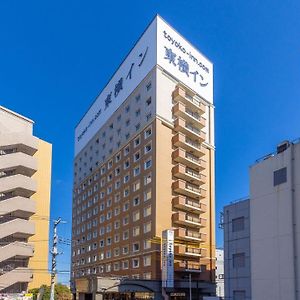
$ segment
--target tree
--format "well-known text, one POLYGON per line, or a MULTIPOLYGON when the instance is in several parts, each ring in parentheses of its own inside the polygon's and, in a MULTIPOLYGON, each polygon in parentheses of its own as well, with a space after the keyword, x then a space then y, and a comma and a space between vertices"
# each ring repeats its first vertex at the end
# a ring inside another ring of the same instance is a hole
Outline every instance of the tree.
MULTIPOLYGON (((72 298, 72 294, 68 286, 61 284, 56 284, 55 287, 55 294, 54 296, 55 300, 71 300, 72 298)), ((33 294, 33 300, 37 300, 37 297, 40 290, 43 289, 44 291, 43 295, 42 300, 49 300, 50 298, 50 286, 43 285, 39 288, 36 288, 29 290, 30 291, 28 292, 33 294)))

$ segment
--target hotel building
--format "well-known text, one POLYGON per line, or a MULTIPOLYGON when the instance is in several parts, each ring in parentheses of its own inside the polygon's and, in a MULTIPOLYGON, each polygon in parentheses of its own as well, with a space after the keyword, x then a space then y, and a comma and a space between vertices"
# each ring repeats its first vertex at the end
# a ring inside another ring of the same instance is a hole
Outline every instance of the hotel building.
POLYGON ((0 226, 0 293, 20 293, 32 288, 38 288, 43 284, 50 285, 50 276, 48 272, 48 245, 50 201, 51 163, 52 149, 51 145, 33 135, 33 121, 1 106, 0 107, 0 226))
POLYGON ((151 23, 76 127, 75 134, 74 182, 72 236, 72 266, 71 279, 74 292, 79 299, 105 298, 124 299, 132 297, 148 299, 161 299, 161 295, 186 299, 191 287, 193 299, 215 294, 215 238, 214 131, 213 80, 213 64, 163 20, 158 15, 151 23), (163 230, 171 230, 174 236, 170 250, 171 262, 168 266, 168 284, 162 289, 163 278, 161 246, 163 230))

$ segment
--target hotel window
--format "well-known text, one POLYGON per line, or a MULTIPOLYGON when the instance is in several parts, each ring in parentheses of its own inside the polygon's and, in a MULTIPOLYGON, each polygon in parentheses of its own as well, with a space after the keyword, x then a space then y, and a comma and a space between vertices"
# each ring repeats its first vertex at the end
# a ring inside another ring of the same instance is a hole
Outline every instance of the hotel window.
POLYGON ((136 117, 138 117, 140 115, 141 111, 140 109, 137 109, 135 112, 136 117))
POLYGON ((151 241, 149 240, 144 240, 144 250, 150 249, 151 247, 151 241))
POLYGON ((114 211, 114 215, 116 216, 120 214, 120 207, 119 206, 115 208, 114 211))
POLYGON ((110 129, 113 129, 113 124, 112 122, 109 126, 110 129))
POLYGON ((140 145, 141 139, 140 141, 140 137, 137 137, 134 141, 134 147, 138 147, 136 146, 140 145))
POLYGON ((129 216, 125 216, 123 219, 123 225, 128 225, 129 223, 129 216))
POLYGON ((133 211, 132 218, 133 216, 133 220, 134 222, 139 220, 140 218, 140 211, 139 210, 134 212, 133 211))
POLYGON ((112 192, 112 186, 109 186, 107 189, 107 195, 111 194, 112 192))
POLYGON ((141 95, 139 93, 135 98, 137 103, 138 102, 139 102, 141 98, 141 95))
POLYGON ((144 201, 147 201, 151 199, 152 193, 150 188, 149 190, 144 193, 144 201))
POLYGON ((110 208, 112 204, 112 200, 110 199, 108 199, 106 203, 107 209, 109 206, 110 208))
POLYGON ((151 205, 150 205, 144 208, 144 217, 147 217, 151 215, 151 205))
POLYGON ((106 232, 108 233, 112 231, 112 227, 111 224, 108 224, 106 227, 106 232))
POLYGON ((140 228, 141 227, 137 226, 133 228, 133 237, 137 237, 136 236, 140 235, 140 228))
POLYGON ((121 134, 121 128, 117 129, 117 135, 120 136, 121 134))
POLYGON ((115 234, 114 237, 114 242, 117 243, 120 241, 120 237, 119 234, 115 234))
POLYGON ((104 174, 106 170, 105 167, 102 167, 101 170, 101 175, 103 175, 104 174))
POLYGON ((115 195, 115 203, 118 203, 119 202, 121 197, 120 198, 120 193, 119 193, 115 195))
POLYGON ((111 219, 112 215, 112 211, 108 211, 107 214, 106 219, 107 217, 107 220, 111 219))
POLYGON ((144 177, 144 185, 146 185, 150 183, 151 183, 152 179, 152 173, 150 173, 144 177))
POLYGON ((147 233, 151 231, 151 221, 150 221, 144 224, 144 233, 147 233))
POLYGON ((129 181, 130 177, 129 173, 127 173, 124 177, 124 183, 127 183, 129 181))
POLYGON ((111 264, 107 264, 106 267, 106 272, 111 272, 111 264))
POLYGON ((136 124, 135 127, 136 131, 138 131, 140 128, 140 123, 136 124))
POLYGON ((103 248, 105 244, 104 241, 105 240, 100 240, 99 245, 100 248, 103 248))
POLYGON ((124 163, 124 169, 125 169, 129 168, 130 164, 130 161, 128 160, 127 159, 124 163))
POLYGON ((125 202, 127 203, 124 203, 123 208, 123 210, 124 212, 129 210, 129 202, 125 202))
POLYGON ((106 252, 106 258, 111 258, 111 252, 112 251, 108 250, 106 252))
POLYGON ((138 252, 140 250, 140 246, 139 242, 135 242, 134 244, 133 242, 132 249, 133 252, 138 252))
POLYGON ((123 193, 124 197, 130 196, 129 195, 129 187, 128 187, 126 188, 125 188, 123 193))
POLYGON ((120 121, 121 120, 121 116, 120 114, 117 118, 117 121, 120 121))
POLYGON ((133 190, 134 192, 140 189, 140 181, 136 181, 133 185, 133 190))
POLYGON ((151 137, 152 132, 152 128, 150 127, 148 128, 147 128, 144 134, 145 139, 149 137, 150 135, 151 137))
POLYGON ((121 158, 121 153, 118 153, 115 158, 115 162, 119 162, 121 158))
POLYGON ((101 223, 103 223, 105 220, 105 216, 103 215, 101 215, 99 221, 101 223))
POLYGON ((144 168, 145 170, 151 167, 152 165, 152 159, 150 158, 148 159, 144 162, 144 168))
POLYGON ((151 88, 151 80, 146 86, 147 91, 149 91, 151 88))
POLYGON ((110 173, 107 177, 107 181, 110 182, 111 181, 113 177, 112 173, 110 173))
POLYGON ((125 270, 123 269, 128 269, 129 268, 129 264, 128 260, 124 261, 122 263, 122 269, 125 270))
POLYGON ((138 258, 134 258, 133 260, 132 258, 132 267, 134 268, 138 268, 139 266, 139 259, 138 258))
POLYGON ((138 196, 134 198, 133 201, 133 206, 136 206, 140 204, 140 200, 139 196, 138 196))
POLYGON ((146 105, 149 106, 151 103, 152 101, 150 96, 146 101, 146 105))
POLYGON ((118 220, 114 222, 114 227, 115 229, 119 229, 120 227, 120 221, 118 220))
POLYGON ((130 149, 129 145, 125 147, 124 150, 124 154, 125 156, 129 154, 130 150, 130 149))
POLYGON ((101 187, 104 187, 105 183, 105 178, 102 178, 100 184, 101 187))
POLYGON ((99 235, 101 236, 105 234, 105 228, 103 227, 101 227, 99 231, 99 235))
POLYGON ((146 116, 146 120, 149 121, 151 118, 152 114, 150 113, 149 112, 146 116))
POLYGON ((104 252, 101 252, 99 255, 99 260, 103 260, 104 258, 104 252))
POLYGON ((130 135, 128 132, 125 137, 127 141, 129 139, 130 135))
MULTIPOLYGON (((129 231, 127 230, 123 232, 123 240, 127 240, 129 237, 129 231)), ((124 248, 123 247, 123 249, 124 249, 124 248)))
POLYGON ((134 176, 138 176, 140 173, 140 166, 136 166, 133 171, 134 176))
POLYGON ((130 110, 130 106, 128 104, 125 109, 125 110, 127 114, 130 110))
POLYGON ((144 256, 143 259, 143 264, 146 268, 146 266, 151 266, 151 255, 146 255, 148 256, 144 256))
POLYGON ((121 171, 120 167, 117 167, 115 170, 115 176, 116 176, 120 175, 121 171))
POLYGON ((109 139, 110 143, 113 141, 113 137, 112 135, 109 139))
POLYGON ((106 146, 105 142, 102 146, 102 147, 104 150, 106 146))
POLYGON ((115 189, 119 189, 121 186, 121 181, 119 180, 115 182, 115 189))
POLYGON ((114 271, 118 271, 119 269, 119 262, 115 262, 114 265, 114 271))
POLYGON ((144 149, 145 154, 151 151, 152 149, 152 144, 150 143, 146 145, 144 149))
POLYGON ((104 131, 102 134, 103 139, 106 135, 106 132, 104 131))
POLYGON ((138 161, 140 158, 140 151, 139 151, 135 153, 134 156, 134 162, 138 161))
POLYGON ((115 248, 114 251, 114 256, 116 257, 120 255, 120 249, 119 248, 115 248))
POLYGON ((126 120, 126 126, 128 127, 130 124, 130 119, 126 120))
POLYGON ((107 246, 111 245, 112 241, 111 237, 108 237, 106 240, 106 244, 107 246))

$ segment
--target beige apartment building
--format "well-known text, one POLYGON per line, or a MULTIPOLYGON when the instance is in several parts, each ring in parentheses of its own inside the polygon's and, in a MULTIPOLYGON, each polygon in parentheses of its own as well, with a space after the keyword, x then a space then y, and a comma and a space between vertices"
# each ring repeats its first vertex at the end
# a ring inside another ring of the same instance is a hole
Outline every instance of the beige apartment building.
POLYGON ((33 121, 1 106, 0 107, 0 223, 0 293, 20 293, 32 288, 38 288, 43 284, 50 285, 50 277, 48 271, 48 245, 50 201, 51 165, 52 145, 38 138, 33 135, 33 121))
POLYGON ((202 295, 215 295, 215 255, 214 134, 214 119, 212 65, 208 60, 163 20, 158 15, 151 23, 101 93, 76 127, 75 135, 74 184, 72 234, 72 271, 71 278, 73 290, 79 299, 156 299, 167 298, 186 299, 191 288, 193 299, 201 299, 202 295), (167 229, 172 230, 174 234, 169 272, 172 276, 170 286, 162 287, 162 232, 167 229))

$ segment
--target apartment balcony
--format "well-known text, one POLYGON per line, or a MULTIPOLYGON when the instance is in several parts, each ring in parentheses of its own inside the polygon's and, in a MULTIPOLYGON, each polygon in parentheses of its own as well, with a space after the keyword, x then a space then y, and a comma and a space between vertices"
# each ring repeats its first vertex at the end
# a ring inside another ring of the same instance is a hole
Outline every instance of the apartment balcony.
POLYGON ((198 128, 198 129, 202 129, 205 127, 206 119, 197 113, 198 112, 193 111, 187 107, 182 103, 180 102, 178 102, 173 106, 172 111, 175 116, 180 117, 194 124, 194 126, 198 128))
POLYGON ((175 262, 174 265, 174 270, 177 271, 181 272, 185 271, 196 272, 200 272, 200 263, 193 262, 189 261, 181 261, 179 262, 175 262))
POLYGON ((0 277, 0 284, 1 290, 6 288, 18 282, 27 283, 31 282, 33 277, 33 273, 31 269, 24 267, 20 267, 13 269, 14 270, 4 272, 0 277))
POLYGON ((205 183, 206 181, 206 176, 186 166, 182 164, 178 164, 172 168, 172 175, 176 177, 190 182, 197 185, 201 185, 205 183))
POLYGON ((24 218, 28 218, 33 215, 36 211, 36 205, 35 201, 31 199, 18 196, 16 197, 15 197, 0 201, 0 215, 4 215, 9 214, 16 217, 24 218))
POLYGON ((206 219, 200 218, 197 216, 191 215, 187 213, 181 212, 175 212, 174 214, 173 212, 172 219, 173 223, 185 226, 200 228, 201 227, 205 227, 206 225, 206 219))
POLYGON ((191 124, 187 122, 187 121, 180 117, 178 117, 174 122, 174 127, 176 131, 184 133, 186 136, 191 138, 192 139, 197 140, 198 144, 200 142, 201 144, 204 140, 205 142, 205 133, 203 132, 199 129, 195 127, 191 124))
POLYGON ((172 142, 174 146, 180 147, 188 151, 192 154, 200 157, 205 155, 205 150, 201 144, 192 140, 181 133, 176 133, 172 138, 172 142))
POLYGON ((199 200, 196 200, 192 199, 182 196, 177 196, 171 200, 174 208, 177 208, 182 210, 200 214, 206 212, 206 204, 199 202, 199 200))
POLYGON ((178 239, 181 240, 198 243, 196 242, 202 243, 200 242, 205 242, 207 238, 207 235, 204 233, 200 233, 199 231, 195 231, 189 230, 185 228, 176 228, 174 232, 175 239, 178 240, 178 239))
POLYGON ((34 223, 31 222, 26 220, 17 218, 4 223, 0 224, 0 239, 10 236, 12 236, 16 238, 27 238, 35 234, 35 228, 34 223))
POLYGON ((187 166, 197 170, 200 171, 205 169, 206 167, 206 161, 188 152, 182 148, 178 148, 172 153, 172 157, 175 162, 181 163, 187 166))
POLYGON ((30 177, 37 171, 37 161, 35 157, 33 157, 21 152, 17 152, 8 154, 2 155, 0 155, 0 171, 9 170, 16 170, 18 174, 22 174, 27 176, 30 177))
POLYGON ((14 133, 16 134, 1 134, 0 137, 0 150, 7 151, 5 150, 11 151, 9 150, 13 149, 17 152, 23 152, 29 155, 33 155, 38 149, 38 138, 35 137, 31 135, 22 134, 18 134, 14 133))
POLYGON ((196 111, 197 113, 201 115, 201 114, 205 113, 206 109, 205 110, 205 105, 199 101, 197 98, 186 93, 184 89, 182 87, 178 87, 172 92, 173 100, 182 102, 183 103, 189 108, 196 111))
POLYGON ((179 179, 172 183, 172 187, 174 192, 184 195, 190 198, 199 199, 205 198, 206 196, 206 190, 203 189, 196 185, 192 184, 189 183, 179 179))
POLYGON ((34 250, 33 246, 29 245, 28 243, 18 242, 14 242, 1 247, 0 248, 0 262, 4 261, 13 257, 20 258, 20 259, 24 258, 28 258, 33 256, 34 254, 34 250))
POLYGON ((175 255, 189 257, 193 257, 198 258, 207 256, 206 255, 206 249, 203 249, 195 246, 177 245, 174 247, 174 251, 175 255))
POLYGON ((16 193, 28 198, 32 196, 37 190, 37 185, 35 181, 31 178, 20 174, 16 174, 18 175, 14 175, 0 178, 0 194, 2 193, 6 193, 11 191, 15 191, 16 193))

